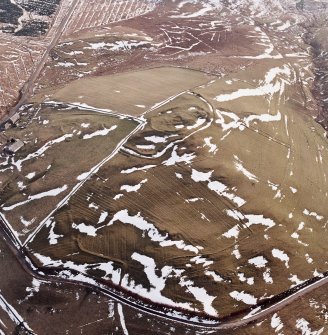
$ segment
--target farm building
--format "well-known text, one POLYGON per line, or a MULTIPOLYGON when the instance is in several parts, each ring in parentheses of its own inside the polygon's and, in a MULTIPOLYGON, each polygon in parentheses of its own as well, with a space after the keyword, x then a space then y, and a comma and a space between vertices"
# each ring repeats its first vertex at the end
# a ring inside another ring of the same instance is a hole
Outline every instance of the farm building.
POLYGON ((5 148, 4 151, 9 154, 14 154, 24 146, 24 142, 19 139, 11 139, 5 148))
POLYGON ((13 126, 16 125, 16 124, 20 118, 20 117, 19 113, 16 113, 14 114, 5 121, 2 123, 1 128, 4 129, 8 129, 13 126))

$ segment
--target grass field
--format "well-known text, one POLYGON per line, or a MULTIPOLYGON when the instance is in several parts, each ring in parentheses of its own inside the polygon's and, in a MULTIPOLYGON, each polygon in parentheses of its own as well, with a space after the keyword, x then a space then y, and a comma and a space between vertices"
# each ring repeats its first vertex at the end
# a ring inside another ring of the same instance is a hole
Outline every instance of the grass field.
POLYGON ((176 94, 209 81, 213 78, 201 72, 179 68, 163 67, 139 71, 133 71, 109 76, 105 76, 81 79, 73 82, 60 89, 51 95, 48 99, 64 102, 77 103, 84 103, 91 106, 99 108, 104 108, 125 114, 134 115, 139 115, 154 105, 176 94))

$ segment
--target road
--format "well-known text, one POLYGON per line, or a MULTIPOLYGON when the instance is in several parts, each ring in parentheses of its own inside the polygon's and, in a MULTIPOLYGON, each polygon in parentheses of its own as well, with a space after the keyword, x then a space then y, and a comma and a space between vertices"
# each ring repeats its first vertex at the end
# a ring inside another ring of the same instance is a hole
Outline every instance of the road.
POLYGON ((59 40, 77 5, 80 0, 73 0, 70 8, 58 26, 54 34, 52 39, 43 54, 41 58, 35 67, 29 78, 20 91, 20 97, 18 101, 14 107, 12 107, 8 115, 3 119, 5 120, 7 119, 17 112, 18 112, 20 107, 27 103, 32 94, 33 94, 35 83, 41 72, 42 71, 52 49, 55 47, 59 40))
MULTIPOLYGON (((5 305, 5 307, 6 311, 12 321, 14 321, 17 326, 21 326, 20 327, 25 329, 26 334, 31 335, 35 335, 35 333, 33 331, 24 320, 17 312, 7 301, 0 292, 0 304, 3 309, 5 305)), ((1 328, 0 331, 1 335, 2 333, 1 332, 1 328)))

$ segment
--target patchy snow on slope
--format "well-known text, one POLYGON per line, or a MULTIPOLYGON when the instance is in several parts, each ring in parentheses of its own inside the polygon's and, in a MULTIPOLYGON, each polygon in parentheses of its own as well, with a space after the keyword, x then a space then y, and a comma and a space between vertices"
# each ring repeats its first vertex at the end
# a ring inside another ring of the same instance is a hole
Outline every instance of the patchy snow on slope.
POLYGON ((89 236, 93 236, 93 237, 97 236, 97 228, 93 227, 95 226, 87 225, 83 223, 76 225, 74 222, 72 225, 72 228, 79 230, 82 233, 84 233, 88 235, 89 236))
POLYGON ((59 235, 54 232, 54 227, 55 229, 56 222, 55 222, 53 217, 52 217, 46 221, 46 225, 47 227, 51 226, 50 227, 48 238, 49 242, 50 245, 54 245, 58 243, 58 239, 62 237, 63 237, 63 235, 59 235))
POLYGON ((243 206, 246 202, 245 200, 238 196, 232 193, 228 192, 228 187, 219 181, 210 181, 208 184, 208 188, 213 191, 217 193, 218 195, 223 196, 233 202, 239 207, 243 206))
POLYGON ((148 222, 142 217, 140 213, 136 215, 130 215, 127 209, 118 212, 114 215, 112 219, 107 225, 111 225, 118 221, 119 221, 125 224, 129 224, 137 228, 147 234, 150 239, 154 242, 158 242, 160 246, 165 247, 174 246, 179 249, 192 252, 198 255, 199 251, 198 248, 191 245, 187 245, 184 241, 180 240, 176 241, 169 239, 168 234, 162 235, 159 231, 153 224, 148 222))
POLYGON ((169 166, 175 165, 178 163, 180 163, 191 164, 192 160, 197 156, 193 153, 185 153, 180 156, 178 155, 177 150, 178 146, 175 146, 171 154, 171 157, 167 160, 163 162, 164 165, 169 166))
POLYGON ((248 263, 253 265, 257 268, 261 268, 265 267, 268 262, 263 256, 259 256, 252 258, 248 260, 248 263))
POLYGON ((306 261, 310 264, 314 263, 313 262, 313 259, 311 258, 309 254, 305 254, 306 261))
POLYGON ((147 41, 142 41, 132 40, 130 41, 120 40, 113 43, 99 42, 92 43, 88 43, 89 45, 88 47, 84 47, 85 50, 90 49, 94 50, 105 49, 110 50, 115 52, 118 51, 128 51, 134 49, 138 47, 149 47, 152 45, 147 41))
POLYGON ((205 267, 209 267, 208 266, 213 264, 215 262, 211 261, 210 261, 203 257, 199 255, 197 256, 196 256, 192 258, 190 258, 190 261, 195 263, 196 264, 202 264, 204 268, 205 267))
POLYGON ((212 277, 215 282, 220 282, 224 281, 224 279, 214 271, 210 271, 208 270, 204 272, 205 275, 211 277, 212 277))
POLYGON ((214 10, 219 10, 222 8, 222 4, 220 0, 209 0, 205 1, 191 0, 186 0, 181 2, 178 6, 178 9, 183 10, 184 6, 187 4, 196 4, 203 7, 195 11, 189 12, 183 12, 179 14, 175 14, 170 16, 171 18, 190 19, 194 18, 198 18, 205 15, 214 10))
POLYGON ((278 333, 284 326, 280 318, 276 312, 272 317, 271 320, 271 326, 275 331, 275 333, 278 333))
POLYGON ((241 259, 241 255, 239 250, 239 246, 237 243, 234 247, 234 249, 231 253, 231 255, 232 255, 237 259, 241 259))
POLYGON ((203 146, 207 146, 209 148, 208 152, 210 153, 217 154, 215 153, 219 150, 218 149, 217 145, 212 143, 211 140, 214 138, 212 137, 207 137, 205 138, 204 139, 205 145, 203 146))
POLYGON ((237 273, 238 278, 241 282, 245 282, 249 285, 254 285, 254 277, 249 277, 247 278, 244 273, 238 272, 240 273, 237 273))
POLYGON ((109 213, 105 211, 102 211, 101 213, 97 224, 100 224, 104 222, 108 216, 109 213))
POLYGON ((293 194, 297 193, 297 189, 293 187, 290 187, 290 191, 291 190, 293 194))
POLYGON ((167 141, 168 136, 163 136, 154 135, 150 136, 146 136, 145 139, 145 140, 156 144, 161 143, 166 143, 167 141))
MULTIPOLYGON (((151 286, 149 291, 147 292, 146 297, 156 302, 162 303, 170 299, 163 296, 161 292, 165 287, 166 281, 169 275, 173 272, 173 268, 170 266, 164 266, 159 273, 157 270, 157 266, 153 258, 141 254, 137 252, 135 252, 131 255, 131 259, 139 263, 144 266, 144 271, 151 286)), ((172 304, 172 301, 169 302, 172 304)))
POLYGON ((245 218, 249 221, 245 223, 247 227, 249 227, 253 225, 262 225, 268 227, 267 229, 274 227, 276 225, 274 221, 272 219, 268 218, 266 218, 262 215, 247 214, 246 213, 245 218))
POLYGON ((93 285, 98 285, 98 283, 87 275, 88 270, 90 269, 94 270, 98 268, 106 273, 103 278, 110 279, 112 280, 114 284, 118 285, 120 282, 121 273, 121 269, 114 270, 113 262, 100 263, 82 264, 75 264, 74 262, 70 261, 55 260, 48 256, 45 256, 38 253, 33 253, 34 256, 40 261, 43 266, 47 266, 59 268, 63 268, 73 270, 79 272, 79 275, 74 275, 68 270, 63 270, 62 274, 64 278, 68 277, 72 280, 85 282, 89 283, 93 285))
POLYGON ((121 276, 121 269, 115 266, 116 270, 115 268, 114 270, 114 263, 110 261, 106 263, 100 263, 93 265, 92 266, 97 269, 101 270, 105 272, 105 274, 102 278, 106 279, 110 279, 115 285, 119 285, 120 284, 121 276))
POLYGON ((301 331, 301 335, 319 335, 323 334, 324 330, 324 327, 316 331, 311 329, 310 327, 310 323, 306 320, 304 318, 300 318, 296 320, 296 328, 300 330, 301 331))
POLYGON ((262 17, 267 15, 272 16, 275 12, 275 14, 279 14, 283 13, 284 9, 280 0, 266 0, 265 2, 261 0, 235 0, 231 6, 231 8, 238 11, 239 12, 241 7, 242 8, 249 8, 250 12, 251 15, 256 17, 257 16, 262 17))
POLYGON ((273 250, 272 248, 272 253, 273 257, 277 258, 282 261, 286 263, 285 264, 286 268, 289 268, 289 257, 284 251, 274 248, 273 250))
POLYGON ((270 269, 268 268, 267 267, 263 273, 263 280, 268 284, 273 284, 273 280, 270 273, 270 269))
POLYGON ((118 200, 124 196, 124 194, 120 193, 116 195, 112 198, 115 200, 118 200))
POLYGON ((142 180, 139 184, 133 185, 122 185, 120 188, 121 191, 125 191, 129 193, 130 192, 137 192, 142 186, 142 185, 148 181, 148 179, 146 179, 142 180))
POLYGON ((231 238, 233 237, 237 239, 239 235, 240 229, 239 225, 236 225, 230 229, 225 233, 224 233, 221 235, 227 238, 231 238))
POLYGON ((204 118, 198 118, 194 125, 191 125, 186 127, 188 130, 195 129, 203 125, 206 121, 206 119, 204 118))
POLYGON ((237 157, 239 156, 234 155, 235 162, 234 163, 235 166, 237 170, 238 171, 242 172, 248 179, 255 182, 259 182, 258 178, 244 167, 243 164, 243 162, 237 157))
POLYGON ((194 286, 194 283, 185 276, 181 274, 186 270, 175 269, 172 267, 167 265, 160 269, 159 270, 153 258, 141 254, 137 252, 134 252, 131 257, 134 260, 144 266, 144 271, 150 284, 150 288, 146 289, 140 284, 136 285, 133 279, 127 274, 122 278, 122 287, 154 301, 176 307, 181 307, 190 310, 198 310, 191 307, 190 303, 178 303, 162 295, 162 292, 165 287, 167 278, 170 277, 175 277, 179 279, 179 286, 186 289, 186 291, 192 294, 196 300, 202 303, 204 307, 204 311, 211 315, 217 316, 216 310, 212 307, 212 303, 215 297, 209 295, 204 288, 194 286))
POLYGON ((20 191, 24 190, 26 187, 22 181, 18 181, 17 184, 17 185, 20 191))
POLYGON ((202 182, 209 181, 211 177, 214 170, 212 170, 208 172, 202 172, 195 170, 197 169, 192 169, 192 172, 191 177, 193 181, 198 182, 202 182))
POLYGON ((216 96, 215 100, 219 102, 225 102, 235 100, 240 98, 262 96, 279 92, 280 88, 280 83, 275 83, 277 84, 267 84, 262 86, 258 88, 250 88, 240 89, 234 92, 226 94, 223 94, 216 96))
POLYGON ((136 145, 136 148, 143 150, 155 150, 156 148, 156 146, 152 144, 148 145, 149 144, 138 144, 140 145, 136 145))
POLYGON ((29 173, 25 176, 27 179, 31 179, 35 177, 36 173, 37 172, 33 172, 29 173))
POLYGON ((26 227, 30 226, 31 224, 35 222, 35 218, 31 219, 32 220, 27 220, 22 216, 20 216, 20 222, 26 227))
POLYGON ((39 292, 41 284, 41 281, 35 278, 33 278, 31 287, 26 287, 26 291, 28 294, 24 299, 23 301, 25 301, 29 299, 31 296, 32 298, 34 294, 39 292))
POLYGON ((288 19, 287 21, 276 28, 276 29, 280 31, 284 31, 291 27, 291 23, 288 19))
POLYGON ((109 133, 117 128, 117 125, 113 125, 113 126, 109 128, 105 128, 100 130, 98 130, 90 134, 87 134, 83 136, 83 139, 90 139, 99 136, 105 136, 109 134, 109 133))
POLYGON ((243 291, 241 292, 237 291, 234 291, 229 293, 229 295, 234 299, 238 301, 240 301, 248 305, 254 305, 257 303, 257 299, 253 296, 250 294, 246 293, 243 291))
POLYGON ((218 316, 217 312, 212 305, 213 301, 215 300, 216 296, 212 296, 208 294, 204 287, 198 287, 194 286, 194 282, 184 276, 180 278, 180 280, 179 285, 182 287, 186 287, 187 291, 193 295, 195 299, 202 303, 204 310, 205 313, 212 316, 218 316))
POLYGON ((156 167, 156 165, 144 165, 146 166, 137 167, 133 167, 128 169, 122 170, 121 171, 122 174, 128 174, 138 171, 145 171, 152 168, 156 167))
POLYGON ((65 141, 68 139, 73 137, 73 134, 65 134, 53 140, 51 140, 46 143, 40 148, 34 152, 30 154, 24 158, 16 161, 11 162, 19 170, 17 171, 21 171, 21 170, 23 163, 29 160, 37 158, 41 156, 42 155, 54 145, 65 141))
POLYGON ((321 221, 324 217, 313 211, 311 213, 308 209, 304 209, 303 214, 305 214, 307 216, 311 216, 315 218, 319 221, 321 221))
POLYGON ((276 67, 269 70, 265 75, 265 77, 260 86, 255 88, 247 88, 239 89, 233 92, 216 96, 215 100, 219 102, 225 102, 234 100, 245 97, 250 97, 263 96, 267 95, 271 96, 275 93, 279 92, 283 87, 283 79, 279 79, 282 75, 290 77, 291 73, 289 66, 285 65, 282 67, 276 67))
POLYGON ((32 201, 41 199, 47 197, 55 197, 68 189, 68 186, 66 185, 62 186, 64 187, 60 187, 50 190, 37 194, 33 195, 29 195, 27 200, 25 200, 21 202, 19 202, 10 206, 4 207, 3 208, 4 211, 9 211, 15 209, 15 208, 26 204, 32 201))
POLYGON ((300 280, 297 275, 292 275, 292 273, 288 279, 295 284, 290 285, 292 286, 290 287, 294 287, 294 286, 302 284, 305 281, 300 280))

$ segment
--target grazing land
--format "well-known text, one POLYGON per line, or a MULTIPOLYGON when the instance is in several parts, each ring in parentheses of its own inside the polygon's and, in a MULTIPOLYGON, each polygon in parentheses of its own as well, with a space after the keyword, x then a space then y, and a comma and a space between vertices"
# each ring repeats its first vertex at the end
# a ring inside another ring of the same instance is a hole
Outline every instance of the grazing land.
POLYGON ((80 103, 102 109, 106 108, 123 114, 132 115, 139 115, 152 107, 156 107, 156 103, 161 102, 192 87, 200 85, 209 81, 212 77, 198 71, 171 67, 161 67, 147 70, 131 72, 109 76, 103 76, 78 80, 56 91, 51 95, 45 93, 47 99, 64 102, 73 103, 80 103))
POLYGON ((224 317, 253 305, 269 296, 275 295, 325 270, 325 242, 320 239, 325 230, 327 211, 322 199, 327 197, 326 190, 318 186, 324 184, 324 175, 328 172, 322 162, 327 159, 324 131, 312 118, 301 113, 293 113, 294 101, 286 101, 287 96, 297 98, 298 92, 293 81, 297 74, 282 61, 276 61, 275 69, 264 60, 260 70, 267 68, 263 79, 255 76, 256 70, 241 73, 253 84, 243 81, 229 82, 235 77, 213 80, 197 89, 188 91, 146 114, 147 125, 130 139, 116 156, 106 164, 72 196, 67 204, 55 212, 51 221, 29 246, 43 265, 78 263, 87 274, 110 279, 116 284, 155 301, 224 317), (49 243, 54 232, 58 240, 49 243), (275 92, 266 93, 267 87, 274 88, 275 92), (307 171, 312 171, 312 178, 307 178, 307 171), (104 270, 104 263, 113 268, 104 270), (156 275, 155 268, 160 270, 162 275, 156 275), (307 151, 316 153, 311 157, 307 151), (143 269, 146 275, 139 275, 143 269))

